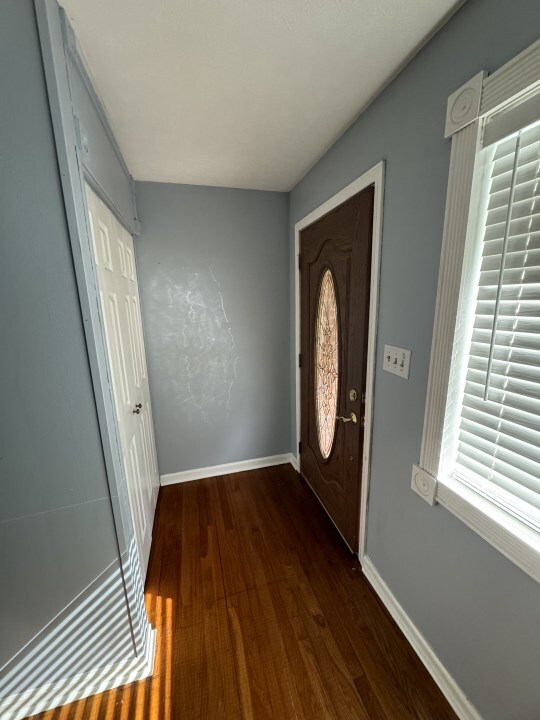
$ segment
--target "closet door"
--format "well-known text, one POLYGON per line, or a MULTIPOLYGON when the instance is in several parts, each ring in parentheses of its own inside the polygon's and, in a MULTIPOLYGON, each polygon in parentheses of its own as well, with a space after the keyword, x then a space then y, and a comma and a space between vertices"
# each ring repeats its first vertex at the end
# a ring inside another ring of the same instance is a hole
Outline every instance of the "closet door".
POLYGON ((89 216, 109 361, 113 391, 132 514, 143 577, 146 573, 150 549, 153 520, 159 485, 148 379, 133 242, 132 237, 88 185, 86 191, 89 216))

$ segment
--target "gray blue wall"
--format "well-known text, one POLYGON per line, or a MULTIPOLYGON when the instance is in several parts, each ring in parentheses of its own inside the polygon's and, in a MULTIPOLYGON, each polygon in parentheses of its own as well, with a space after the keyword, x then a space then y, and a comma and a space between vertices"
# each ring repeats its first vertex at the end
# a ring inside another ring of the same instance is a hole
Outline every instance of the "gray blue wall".
MULTIPOLYGON (((540 599, 538 585, 442 508, 430 508, 409 490, 411 466, 419 457, 449 158, 449 142, 442 139, 447 96, 481 68, 493 70, 539 37, 540 10, 537 0, 470 0, 290 194, 290 226, 287 194, 141 183, 137 187, 143 235, 136 241, 161 474, 286 452, 294 448, 294 355, 291 294, 293 270, 292 225, 380 159, 387 159, 387 170, 371 485, 368 525, 368 554, 394 594, 486 720, 536 720, 540 715, 540 599), (411 379, 407 382, 380 372, 382 344, 386 342, 412 348, 411 379)), ((1 442, 0 567, 0 604, 0 666, 13 659, 0 677, 0 688, 11 670, 19 680, 1 695, 24 688, 25 653, 12 657, 28 642, 26 651, 47 653, 58 630, 58 616, 87 639, 96 628, 85 587, 107 592, 93 652, 53 658, 40 674, 41 681, 129 657, 127 616, 117 578, 118 555, 65 219, 32 0, 3 0, 0 10, 0 232, 1 442)))
POLYGON ((62 10, 61 15, 66 25, 69 40, 68 47, 72 49, 66 55, 71 100, 80 124, 80 131, 83 142, 82 160, 85 166, 88 180, 94 189, 115 212, 124 225, 132 232, 138 232, 137 210, 135 206, 134 190, 130 174, 109 126, 102 107, 80 58, 74 33, 62 10))
POLYGON ((289 452, 290 441, 289 294, 288 197, 280 193, 153 183, 136 183, 138 210, 142 229, 136 245, 160 474, 164 474, 289 452))
MULTIPOLYGON (((492 71, 539 38, 540 4, 537 0, 471 0, 465 5, 290 193, 291 289, 293 281, 293 224, 380 160, 386 159, 386 177, 372 460, 368 520, 367 552, 380 574, 438 656, 486 720, 535 720, 540 717, 540 586, 441 507, 431 508, 410 490, 411 465, 419 460, 451 143, 443 138, 447 96, 481 69, 492 71), (411 374, 408 382, 381 371, 384 342, 412 349, 411 374)), ((291 446, 295 448, 294 391, 291 396, 291 446)), ((294 319, 291 307, 291 346, 294 319)))
POLYGON ((130 657, 133 649, 119 571, 117 547, 77 293, 32 0, 3 0, 0 9, 0 224, 0 394, 2 405, 0 416, 0 665, 13 660, 0 674, 0 697, 72 674, 130 657), (95 606, 88 611, 86 588, 102 591, 98 625, 95 606), (32 651, 39 657, 37 675, 30 674, 26 659, 32 651), (57 634, 59 621, 70 617, 69 633, 57 634), (48 641, 54 636, 61 641, 57 656, 48 641), (16 681, 8 682, 12 670, 16 681), (22 647, 34 641, 13 659, 22 647))

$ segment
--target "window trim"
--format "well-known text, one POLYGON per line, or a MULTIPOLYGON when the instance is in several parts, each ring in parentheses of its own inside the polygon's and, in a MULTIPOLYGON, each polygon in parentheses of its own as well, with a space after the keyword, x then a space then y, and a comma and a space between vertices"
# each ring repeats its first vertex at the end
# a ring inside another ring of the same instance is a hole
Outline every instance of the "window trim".
POLYGON ((452 137, 452 143, 441 256, 420 460, 413 468, 411 488, 431 505, 439 503, 540 583, 540 535, 455 479, 438 478, 455 329, 467 241, 476 228, 473 197, 475 167, 483 128, 487 119, 506 106, 536 90, 540 91, 540 39, 491 75, 481 71, 448 98, 445 137, 452 137))

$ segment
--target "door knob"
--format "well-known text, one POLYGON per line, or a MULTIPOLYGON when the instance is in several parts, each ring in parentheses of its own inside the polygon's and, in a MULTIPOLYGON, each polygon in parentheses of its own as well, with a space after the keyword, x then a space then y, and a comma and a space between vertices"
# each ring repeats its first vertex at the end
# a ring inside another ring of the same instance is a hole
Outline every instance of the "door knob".
POLYGON ((350 422, 357 423, 357 417, 355 413, 351 411, 350 417, 337 416, 336 418, 337 420, 341 420, 345 423, 350 422))

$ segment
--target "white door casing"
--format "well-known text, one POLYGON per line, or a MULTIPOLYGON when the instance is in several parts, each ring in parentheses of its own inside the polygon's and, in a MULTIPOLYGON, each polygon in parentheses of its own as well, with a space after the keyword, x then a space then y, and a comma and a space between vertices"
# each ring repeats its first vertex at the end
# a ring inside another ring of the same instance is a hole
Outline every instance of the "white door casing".
POLYGON ((129 498, 143 578, 146 574, 152 535, 152 526, 159 485, 150 398, 133 240, 128 231, 121 225, 112 212, 87 184, 86 195, 109 363, 111 369, 113 392, 129 498))
MULTIPOLYGON (((366 395, 364 407, 365 422, 362 473, 361 496, 359 511, 360 519, 358 556, 362 564, 366 553, 367 531, 367 517, 370 475, 371 444, 373 425, 373 412, 376 354, 378 321, 380 265, 381 256, 385 171, 385 161, 381 161, 335 194, 321 205, 295 224, 295 358, 298 358, 300 351, 300 273, 298 259, 300 248, 300 232, 307 227, 371 184, 375 186, 374 210, 372 238, 371 277, 366 388, 366 395)), ((296 362, 296 436, 300 440, 301 405, 300 380, 300 367, 296 362)), ((300 468, 300 458, 297 450, 293 463, 298 472, 300 468)))

